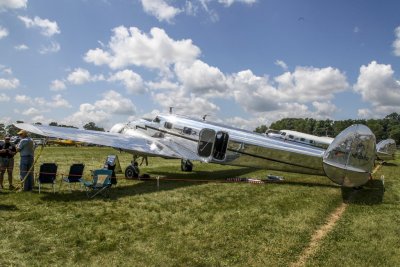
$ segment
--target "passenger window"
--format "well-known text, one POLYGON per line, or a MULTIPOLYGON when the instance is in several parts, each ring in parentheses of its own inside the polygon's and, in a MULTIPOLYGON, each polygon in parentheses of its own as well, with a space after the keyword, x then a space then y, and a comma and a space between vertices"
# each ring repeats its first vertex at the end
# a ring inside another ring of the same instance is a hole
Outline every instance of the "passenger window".
POLYGON ((165 122, 164 127, 167 129, 172 129, 173 124, 169 122, 165 122))
POLYGON ((184 127, 182 131, 184 134, 191 135, 192 133, 192 128, 184 127))
POLYGON ((299 138, 301 139, 299 140, 304 142, 305 140, 305 138, 299 138))
POLYGON ((293 135, 289 135, 289 138, 292 139, 295 137, 293 135))

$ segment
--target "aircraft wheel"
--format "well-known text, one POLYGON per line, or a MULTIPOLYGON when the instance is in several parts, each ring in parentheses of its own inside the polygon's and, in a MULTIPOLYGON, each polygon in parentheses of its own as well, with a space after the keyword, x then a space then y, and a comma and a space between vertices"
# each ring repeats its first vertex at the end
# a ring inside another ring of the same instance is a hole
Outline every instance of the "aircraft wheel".
POLYGON ((128 166, 125 170, 125 178, 130 179, 138 178, 139 176, 139 169, 134 167, 130 165, 131 166, 128 166))
POLYGON ((181 170, 185 172, 191 172, 193 169, 193 163, 189 160, 183 160, 182 158, 181 163, 181 170))

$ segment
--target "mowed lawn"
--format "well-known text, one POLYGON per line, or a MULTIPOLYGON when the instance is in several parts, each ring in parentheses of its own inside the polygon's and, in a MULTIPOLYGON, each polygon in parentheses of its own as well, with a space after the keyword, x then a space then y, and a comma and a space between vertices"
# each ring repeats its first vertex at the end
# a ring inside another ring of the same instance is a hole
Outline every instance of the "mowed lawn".
MULTIPOLYGON (((151 181, 127 180, 121 176, 116 187, 112 187, 110 198, 98 197, 89 200, 79 186, 70 193, 67 185, 60 186, 61 174, 58 178, 57 190, 54 195, 48 185, 40 195, 36 188, 33 193, 19 193, 3 190, 0 194, 0 266, 143 266, 286 266, 296 262, 308 246, 315 231, 325 224, 330 214, 345 202, 349 203, 345 211, 332 230, 319 244, 315 252, 304 262, 308 266, 395 266, 400 264, 400 203, 399 160, 382 167, 374 176, 374 180, 361 190, 355 191, 338 187, 324 177, 197 163, 191 173, 180 172, 180 161, 155 158, 149 158, 149 166, 140 168, 142 173, 147 173, 154 177, 165 177, 184 181, 169 180, 151 181), (258 184, 242 183, 225 183, 226 178, 240 177, 253 178, 265 177, 269 173, 283 175, 286 181, 279 183, 258 184), (385 193, 380 178, 385 175, 385 193), (200 182, 195 180, 211 180, 200 182)), ((86 163, 85 171, 86 179, 90 179, 90 170, 102 167, 108 154, 118 154, 123 170, 132 159, 131 155, 108 148, 98 147, 45 147, 36 167, 37 171, 41 162, 57 162, 60 174, 67 173, 71 163, 86 163)), ((16 158, 15 178, 17 182, 18 163, 16 158)))

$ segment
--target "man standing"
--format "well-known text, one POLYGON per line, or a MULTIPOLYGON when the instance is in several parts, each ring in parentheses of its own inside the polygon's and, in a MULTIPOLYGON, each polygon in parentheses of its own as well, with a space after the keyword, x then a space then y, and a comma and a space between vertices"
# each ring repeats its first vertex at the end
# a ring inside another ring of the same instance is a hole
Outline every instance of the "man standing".
POLYGON ((33 187, 33 176, 34 168, 33 170, 34 156, 34 141, 30 138, 25 130, 20 130, 22 131, 17 132, 21 139, 17 147, 17 152, 20 152, 20 178, 22 182, 24 179, 24 191, 32 191, 33 187))
POLYGON ((4 175, 7 170, 9 184, 9 188, 10 190, 14 189, 13 182, 13 174, 14 160, 14 156, 16 153, 16 149, 14 145, 10 142, 10 137, 6 136, 3 144, 0 144, 0 189, 4 188, 3 184, 4 176, 4 175))

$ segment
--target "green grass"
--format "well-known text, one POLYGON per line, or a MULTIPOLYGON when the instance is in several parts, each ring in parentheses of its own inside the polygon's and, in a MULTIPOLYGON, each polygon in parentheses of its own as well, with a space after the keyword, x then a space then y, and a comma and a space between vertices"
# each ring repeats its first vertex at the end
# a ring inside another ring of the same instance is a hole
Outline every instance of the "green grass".
MULTIPOLYGON (((0 266, 73 266, 115 265, 120 266, 264 266, 289 265, 295 261, 307 246, 314 231, 324 224, 329 214, 351 195, 350 203, 344 215, 313 256, 307 261, 307 265, 394 266, 400 262, 399 246, 400 240, 399 213, 400 184, 397 178, 400 168, 392 165, 382 167, 375 176, 385 175, 386 191, 383 196, 380 183, 376 180, 364 189, 353 193, 336 186, 324 177, 257 170, 245 168, 195 163, 194 173, 184 173, 180 171, 180 161, 149 158, 149 167, 141 167, 141 171, 156 176, 190 180, 186 181, 161 181, 158 189, 156 182, 118 179, 118 185, 112 189, 110 198, 99 197, 88 201, 85 194, 77 188, 71 193, 65 185, 54 195, 48 187, 44 193, 16 193, 5 190, 0 194, 0 222, 1 226, 0 266), (195 182, 196 179, 213 180, 219 182, 232 177, 264 177, 268 172, 285 176, 285 182, 266 184, 195 182)), ((91 169, 101 168, 107 154, 118 154, 123 169, 130 163, 131 155, 117 152, 109 148, 87 147, 46 147, 36 167, 42 162, 57 162, 60 173, 66 173, 73 162, 85 162, 87 180, 91 169)))

